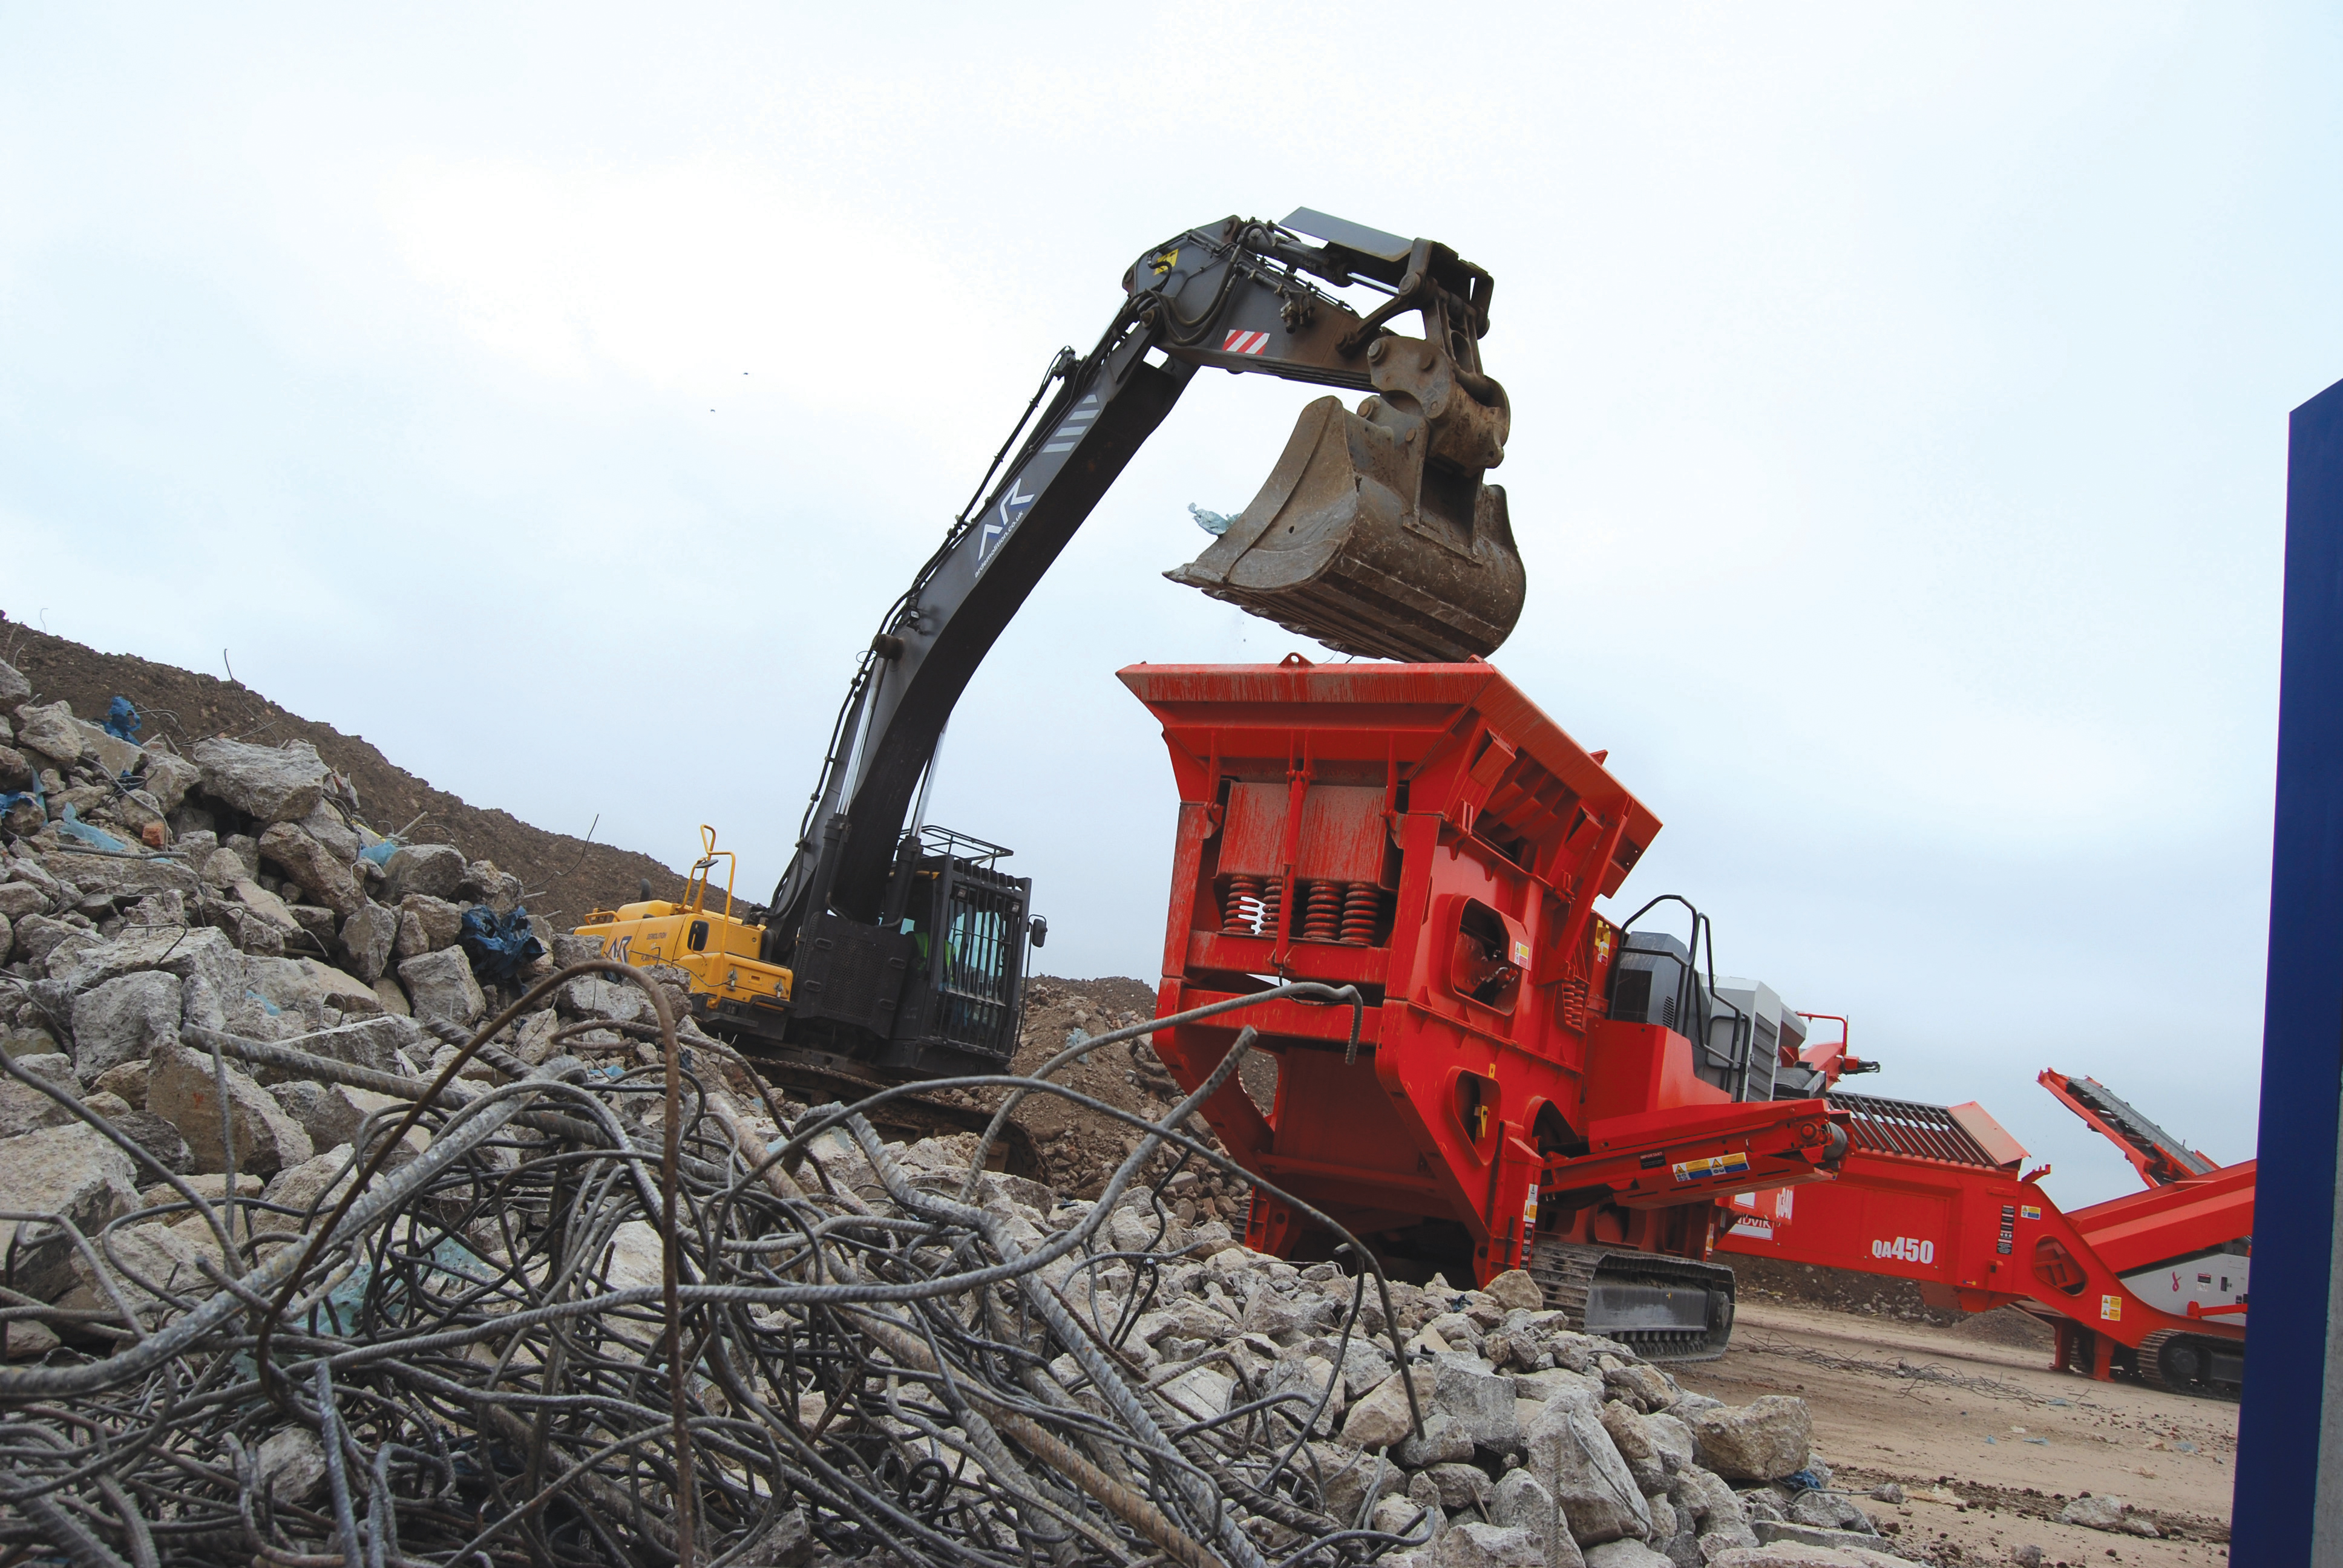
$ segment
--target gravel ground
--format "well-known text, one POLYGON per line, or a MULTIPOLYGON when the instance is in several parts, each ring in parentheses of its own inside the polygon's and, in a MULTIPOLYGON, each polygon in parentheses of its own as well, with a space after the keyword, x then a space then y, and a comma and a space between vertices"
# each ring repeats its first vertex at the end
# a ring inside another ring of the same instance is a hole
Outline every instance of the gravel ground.
POLYGON ((2226 1563, 2237 1407, 2125 1382, 2099 1383, 2047 1370, 2048 1353, 1954 1331, 1803 1304, 1745 1299, 1737 1318, 1733 1349, 1719 1362, 1674 1369, 1684 1387, 1738 1404, 1768 1392, 1805 1396, 1812 1408, 1816 1442, 1841 1484, 1858 1491, 1893 1480, 1908 1493, 1902 1507, 1858 1498, 1897 1553, 1943 1565, 2009 1563, 2014 1547, 2040 1545, 2046 1563, 2189 1565, 2226 1563), (2168 1538, 2150 1541, 2058 1523, 2056 1515, 2069 1499, 2085 1493, 2121 1497, 2154 1514, 2168 1538))

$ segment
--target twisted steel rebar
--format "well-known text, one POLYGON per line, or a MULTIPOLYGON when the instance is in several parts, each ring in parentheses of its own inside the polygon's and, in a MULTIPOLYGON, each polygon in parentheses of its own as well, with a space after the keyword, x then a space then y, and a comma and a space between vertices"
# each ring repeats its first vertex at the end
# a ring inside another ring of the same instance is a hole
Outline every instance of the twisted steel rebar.
MULTIPOLYGON (((0 1322, 45 1322, 65 1342, 37 1363, 0 1367, 0 1567, 58 1553, 83 1568, 166 1568, 236 1561, 295 1568, 586 1568, 589 1564, 771 1565, 831 1558, 919 1564, 1180 1564, 1191 1568, 1363 1564, 1414 1542, 1364 1527, 1367 1504, 1333 1514, 1307 1435, 1323 1429, 1332 1385, 1262 1384, 1227 1348, 1150 1376, 1131 1336, 1183 1261, 1163 1248, 1173 1223, 1150 1185, 1201 1162, 1261 1185, 1185 1125, 1252 1045, 1247 1030, 1200 1091, 1153 1122, 1033 1076, 953 1080, 947 1086, 1055 1095, 1127 1122, 1141 1136, 1093 1208, 1051 1234, 987 1188, 981 1150, 965 1171, 903 1170, 863 1114, 893 1091, 788 1121, 742 1058, 680 1027, 666 994, 640 970, 602 960, 567 968, 470 1032, 433 1079, 405 1079, 273 1043, 189 1029, 222 1083, 232 1060, 389 1093, 317 1198, 297 1205, 227 1188, 216 1199, 167 1171, 70 1091, 0 1062, 137 1159, 153 1201, 85 1235, 63 1214, 26 1218, 7 1251, 0 1322), (642 989, 656 1021, 657 1063, 598 1067, 565 1055, 531 1068, 490 1041, 557 988, 597 975, 642 989), (17 1289, 22 1262, 55 1235, 83 1251, 82 1287, 52 1303, 17 1289), (1200 1420, 1170 1386, 1192 1367, 1220 1362, 1242 1391, 1200 1420), (1108 1219, 1132 1191, 1154 1221, 1151 1245, 1116 1248, 1108 1219), (478 1060, 505 1081, 461 1078, 478 1060)), ((1372 1259, 1343 1235, 1362 1270, 1339 1332, 1347 1351, 1362 1317, 1372 1259)))

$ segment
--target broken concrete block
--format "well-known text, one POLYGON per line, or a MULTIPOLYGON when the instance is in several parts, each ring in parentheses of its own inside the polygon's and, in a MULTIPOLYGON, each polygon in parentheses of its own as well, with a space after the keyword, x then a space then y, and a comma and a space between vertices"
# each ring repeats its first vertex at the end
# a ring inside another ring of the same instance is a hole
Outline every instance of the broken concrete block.
POLYGON ((407 845, 393 852, 386 864, 387 881, 384 898, 395 903, 413 892, 441 899, 451 899, 457 894, 465 875, 466 864, 460 852, 447 845, 407 845))
POLYGON ((314 838, 294 822, 277 822, 260 837, 259 848, 265 862, 275 862, 308 892, 314 902, 333 911, 338 920, 355 912, 363 900, 347 862, 339 861, 314 838))
MULTIPOLYGON (((0 1076, 0 1138, 6 1138, 76 1121, 72 1111, 46 1094, 12 1076, 0 1076)), ((62 1054, 16 1056, 12 1060, 19 1070, 55 1084, 71 1093, 78 1089, 70 1060, 62 1054)))
POLYGON ((1695 1411, 1684 1418, 1694 1438, 1699 1464, 1729 1480, 1772 1481, 1792 1474, 1805 1466, 1812 1445, 1812 1419, 1805 1401, 1792 1396, 1764 1395, 1744 1407, 1723 1406, 1695 1411))
POLYGON ((200 781, 201 771, 194 763, 171 752, 151 749, 147 751, 145 787, 166 814, 179 810, 187 792, 200 781))
POLYGON ((1529 1469, 1559 1503, 1574 1537, 1584 1545, 1628 1537, 1645 1538, 1653 1527, 1650 1511, 1628 1468, 1602 1423, 1599 1402, 1581 1389, 1566 1388, 1558 1391, 1541 1410, 1525 1432, 1529 1469))
POLYGON ((460 905, 429 895, 412 892, 400 900, 397 934, 394 949, 397 958, 402 960, 455 946, 459 937, 464 910, 460 905))
POLYGON ((1456 1524, 1443 1533, 1432 1553, 1433 1568, 1546 1568, 1547 1558, 1544 1544, 1523 1529, 1503 1527, 1474 1521, 1456 1524))
MULTIPOLYGON (((1351 1447, 1374 1451, 1383 1450, 1406 1439, 1412 1432, 1408 1389, 1401 1382, 1402 1373, 1394 1372, 1385 1382, 1352 1405, 1346 1416, 1339 1441, 1351 1447)), ((1417 1367, 1405 1373, 1413 1382, 1417 1402, 1428 1415, 1432 1408, 1433 1372, 1430 1367, 1417 1367)))
POLYGON ((200 769, 205 792, 266 823, 299 821, 316 807, 323 793, 327 772, 312 744, 298 740, 282 748, 258 746, 215 737, 196 743, 192 759, 200 769))
POLYGON ((323 846, 345 866, 351 866, 357 861, 363 847, 358 833, 350 826, 330 800, 322 799, 299 823, 303 830, 323 846))
POLYGON ((26 705, 16 708, 16 745, 65 769, 79 761, 85 743, 82 733, 75 722, 70 703, 60 701, 40 706, 26 705))
POLYGON ((76 998, 72 1008, 75 1070, 82 1081, 94 1084, 104 1075, 128 1063, 144 1064, 157 1043, 176 1039, 182 1014, 181 981, 175 976, 154 970, 126 974, 103 983, 76 998))
MULTIPOLYGON (((186 1140, 197 1171, 225 1171, 227 1151, 214 1062, 209 1055, 176 1043, 159 1046, 150 1059, 147 1111, 172 1123, 186 1140)), ((265 1174, 309 1160, 315 1150, 307 1133, 261 1086, 237 1066, 226 1068, 228 1122, 236 1142, 238 1171, 265 1174)))
MULTIPOLYGON (((138 1206, 132 1158, 94 1129, 77 1121, 0 1141, 0 1192, 6 1192, 8 1206, 16 1211, 65 1214, 87 1235, 138 1206)), ((14 1287, 44 1301, 53 1301, 71 1285, 69 1239, 55 1227, 0 1220, 0 1251, 16 1243, 14 1287)))
POLYGON ((342 921, 338 938, 355 973, 370 986, 387 972, 400 922, 399 915, 373 901, 362 899, 357 908, 342 921))
POLYGON ((398 977, 408 994, 416 1017, 468 1026, 486 1011, 486 1000, 461 949, 448 949, 408 959, 398 965, 398 977))
POLYGON ((1520 1439, 1512 1377, 1486 1371, 1460 1359, 1444 1359, 1436 1365, 1433 1405, 1454 1418, 1466 1431, 1474 1445, 1498 1453, 1517 1446, 1520 1439))

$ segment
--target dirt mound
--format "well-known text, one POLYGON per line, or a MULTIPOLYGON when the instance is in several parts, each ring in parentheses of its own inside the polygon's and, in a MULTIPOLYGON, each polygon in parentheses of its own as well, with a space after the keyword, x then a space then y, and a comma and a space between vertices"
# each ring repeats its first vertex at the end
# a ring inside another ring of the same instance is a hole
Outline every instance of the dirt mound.
POLYGON ((529 909, 564 929, 583 920, 588 910, 638 898, 639 879, 649 878, 655 897, 680 898, 684 881, 672 870, 650 857, 536 828, 501 810, 478 809, 397 767, 367 741, 292 713, 240 684, 127 655, 108 654, 13 621, 0 627, 0 657, 32 681, 37 704, 66 699, 80 718, 100 720, 116 695, 125 696, 140 710, 146 736, 164 733, 184 755, 201 739, 219 735, 266 744, 307 739, 328 766, 353 780, 367 823, 385 835, 406 829, 410 839, 454 844, 470 859, 486 859, 522 879, 529 909))
POLYGON ((2046 1355, 2055 1335, 2046 1324, 2012 1306, 1976 1315, 1928 1304, 1914 1282, 1766 1258, 1732 1254, 1720 1258, 1735 1271, 1737 1294, 1742 1298, 1815 1306, 1865 1316, 1899 1320, 1953 1331, 1956 1335, 1984 1342, 2041 1348, 2046 1355))

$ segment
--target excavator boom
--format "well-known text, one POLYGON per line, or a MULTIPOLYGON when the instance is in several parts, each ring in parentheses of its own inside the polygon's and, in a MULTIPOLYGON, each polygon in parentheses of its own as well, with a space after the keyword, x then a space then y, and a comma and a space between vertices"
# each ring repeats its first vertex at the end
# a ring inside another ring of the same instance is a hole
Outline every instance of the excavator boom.
POLYGON ((1503 457, 1510 411, 1503 388, 1481 370, 1478 343, 1487 329, 1491 276, 1436 241, 1406 240, 1302 208, 1280 225, 1235 217, 1179 236, 1144 253, 1124 276, 1125 302, 1087 356, 1063 352, 972 503, 887 615, 850 683, 795 851, 767 913, 760 958, 798 973, 791 1033, 906 1075, 963 1069, 1006 1054, 1027 934, 1030 885, 998 871, 999 850, 970 857, 905 823, 953 709, 981 660, 1064 547, 1202 367, 1264 375, 1369 393, 1353 412, 1331 395, 1309 406, 1262 494, 1206 551, 1169 576, 1350 654, 1405 659, 1463 659, 1493 651, 1516 622, 1526 586, 1501 491, 1482 479, 1503 457), (1382 297, 1364 315, 1323 287, 1362 287, 1382 297), (1423 337, 1397 335, 1386 323, 1411 311, 1423 319, 1423 337), (965 898, 958 906, 933 903, 947 884, 965 898), (946 974, 956 953, 985 956, 946 974))

